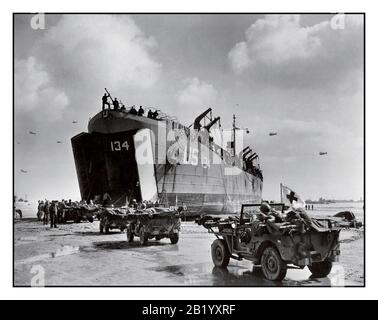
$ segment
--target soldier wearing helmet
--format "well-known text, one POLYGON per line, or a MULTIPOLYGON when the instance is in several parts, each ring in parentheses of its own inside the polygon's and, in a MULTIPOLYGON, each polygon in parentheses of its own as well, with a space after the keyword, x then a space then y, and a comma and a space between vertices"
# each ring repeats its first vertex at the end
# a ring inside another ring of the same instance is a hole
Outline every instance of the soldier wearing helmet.
POLYGON ((131 208, 136 209, 138 208, 138 204, 136 199, 133 199, 130 205, 131 208))
POLYGON ((284 216, 280 213, 272 208, 267 202, 263 202, 260 206, 260 210, 261 214, 263 220, 273 222, 277 222, 279 223, 284 221, 284 216))

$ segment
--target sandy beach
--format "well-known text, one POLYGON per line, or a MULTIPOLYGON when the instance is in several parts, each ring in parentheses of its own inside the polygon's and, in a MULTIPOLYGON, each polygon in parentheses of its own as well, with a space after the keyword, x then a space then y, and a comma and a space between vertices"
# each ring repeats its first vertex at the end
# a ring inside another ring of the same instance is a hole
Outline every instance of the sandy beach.
POLYGON ((307 268, 301 270, 289 269, 286 277, 282 283, 276 283, 264 279, 259 268, 254 268, 249 261, 231 261, 228 269, 219 269, 214 267, 211 259, 210 246, 215 237, 203 228, 192 222, 182 222, 179 244, 171 245, 168 239, 158 241, 150 240, 149 245, 144 247, 137 241, 128 244, 125 234, 115 230, 109 234, 99 234, 99 222, 59 225, 57 229, 51 229, 34 218, 25 218, 22 220, 16 219, 14 225, 14 286, 31 286, 36 270, 43 270, 45 286, 189 286, 364 286, 364 230, 342 230, 341 235, 341 254, 339 263, 335 263, 331 273, 327 278, 313 279, 307 268))

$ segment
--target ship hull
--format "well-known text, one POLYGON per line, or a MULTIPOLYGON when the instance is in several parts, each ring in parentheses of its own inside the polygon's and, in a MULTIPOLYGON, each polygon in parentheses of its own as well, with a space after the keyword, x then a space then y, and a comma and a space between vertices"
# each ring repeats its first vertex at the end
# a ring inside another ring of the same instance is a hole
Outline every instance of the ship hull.
POLYGON ((171 128, 171 124, 164 121, 159 121, 117 112, 112 112, 110 118, 104 118, 99 114, 89 122, 88 133, 82 133, 72 138, 72 144, 80 190, 82 199, 100 201, 105 193, 110 195, 111 203, 115 205, 125 205, 133 199, 140 201, 158 201, 170 206, 185 205, 189 214, 200 214, 235 213, 240 210, 241 203, 261 203, 262 179, 239 168, 231 168, 208 144, 198 143, 196 156, 197 162, 193 163, 189 156, 193 147, 188 147, 178 161, 167 161, 167 157, 175 141, 169 140, 166 128, 171 128), (207 153, 207 158, 211 159, 210 163, 203 164, 200 159, 202 153, 207 153))

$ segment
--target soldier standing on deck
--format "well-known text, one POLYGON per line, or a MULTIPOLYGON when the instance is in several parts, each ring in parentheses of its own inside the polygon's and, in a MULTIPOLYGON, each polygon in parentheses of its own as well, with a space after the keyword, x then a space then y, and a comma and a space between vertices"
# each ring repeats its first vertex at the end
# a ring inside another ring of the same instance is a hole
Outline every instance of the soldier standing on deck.
POLYGON ((110 97, 105 93, 103 97, 102 98, 102 108, 103 112, 105 109, 106 104, 110 110, 110 105, 108 101, 108 97, 110 97))
POLYGON ((142 106, 140 106, 138 112, 138 116, 143 116, 144 114, 144 108, 143 110, 142 106))
POLYGON ((114 110, 118 111, 119 109, 119 103, 116 97, 113 102, 113 104, 114 110))
POLYGON ((154 119, 158 119, 157 118, 159 114, 157 110, 155 110, 152 114, 152 118, 154 119))
POLYGON ((138 113, 134 106, 132 106, 129 112, 129 113, 133 115, 137 115, 138 113))

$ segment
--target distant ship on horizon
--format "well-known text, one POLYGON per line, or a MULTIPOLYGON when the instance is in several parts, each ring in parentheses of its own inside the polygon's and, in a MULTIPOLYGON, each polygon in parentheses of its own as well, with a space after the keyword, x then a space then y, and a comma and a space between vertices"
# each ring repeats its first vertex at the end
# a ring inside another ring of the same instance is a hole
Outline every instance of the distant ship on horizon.
POLYGON ((237 153, 236 142, 236 120, 234 115, 230 141, 226 148, 217 140, 216 133, 220 131, 219 117, 213 118, 210 108, 197 117, 191 126, 186 127, 176 120, 161 113, 158 117, 142 116, 128 110, 106 109, 96 114, 88 123, 88 131, 74 136, 71 140, 81 196, 84 201, 99 200, 106 194, 114 206, 121 206, 129 203, 132 199, 164 203, 170 206, 185 205, 189 213, 197 214, 234 213, 238 212, 242 203, 260 203, 262 198, 263 177, 256 152, 248 146, 237 153))

